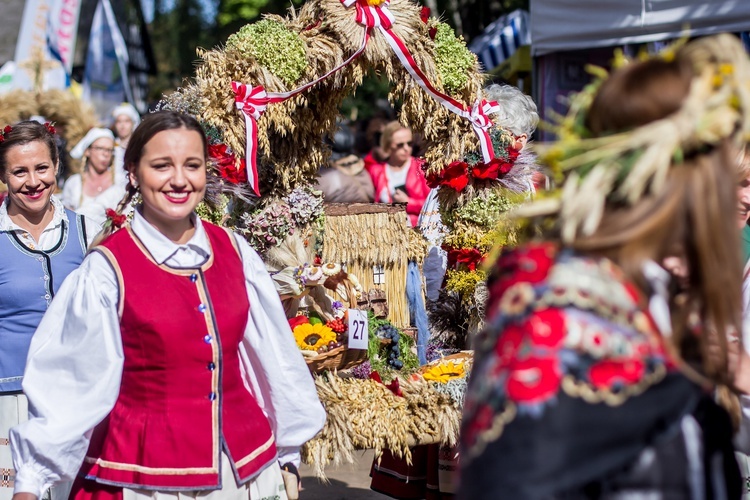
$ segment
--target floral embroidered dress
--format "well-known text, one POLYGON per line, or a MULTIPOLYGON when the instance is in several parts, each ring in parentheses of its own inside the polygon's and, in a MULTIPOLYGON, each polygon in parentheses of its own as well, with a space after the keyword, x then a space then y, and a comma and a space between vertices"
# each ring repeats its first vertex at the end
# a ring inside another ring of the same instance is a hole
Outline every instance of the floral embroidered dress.
POLYGON ((506 498, 521 499, 606 497, 611 492, 653 491, 670 493, 657 498, 715 498, 708 478, 720 472, 729 479, 722 483, 732 492, 739 478, 731 453, 731 425, 725 412, 712 403, 709 395, 679 372, 648 309, 649 299, 627 281, 623 273, 609 260, 582 257, 546 242, 503 253, 496 265, 494 277, 488 285, 487 328, 477 339, 475 364, 465 404, 461 440, 461 498, 506 498))

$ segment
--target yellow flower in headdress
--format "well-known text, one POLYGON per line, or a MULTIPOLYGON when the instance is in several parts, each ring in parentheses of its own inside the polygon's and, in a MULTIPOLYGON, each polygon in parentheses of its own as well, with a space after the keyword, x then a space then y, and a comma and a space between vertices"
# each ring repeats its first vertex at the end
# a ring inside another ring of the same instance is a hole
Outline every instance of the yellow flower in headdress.
POLYGON ((430 368, 423 375, 423 379, 443 383, 449 382, 450 380, 462 378, 466 375, 465 367, 463 362, 458 363, 453 361, 443 361, 430 368))
POLYGON ((366 3, 370 6, 378 6, 385 2, 385 0, 366 0, 366 3))
POLYGON ((323 346, 327 346, 332 341, 336 341, 336 333, 330 328, 321 323, 315 324, 305 323, 299 325, 294 328, 293 333, 297 344, 300 349, 314 351, 323 346))

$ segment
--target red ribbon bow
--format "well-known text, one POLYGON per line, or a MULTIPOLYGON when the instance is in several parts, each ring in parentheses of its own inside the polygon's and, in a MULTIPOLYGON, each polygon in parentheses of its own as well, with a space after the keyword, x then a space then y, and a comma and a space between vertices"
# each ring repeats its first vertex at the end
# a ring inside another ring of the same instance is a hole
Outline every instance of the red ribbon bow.
POLYGON ((395 22, 393 16, 387 8, 390 2, 389 0, 385 0, 378 6, 369 5, 366 0, 341 0, 345 7, 349 8, 354 4, 356 7, 356 22, 368 28, 383 28, 389 31, 395 22))

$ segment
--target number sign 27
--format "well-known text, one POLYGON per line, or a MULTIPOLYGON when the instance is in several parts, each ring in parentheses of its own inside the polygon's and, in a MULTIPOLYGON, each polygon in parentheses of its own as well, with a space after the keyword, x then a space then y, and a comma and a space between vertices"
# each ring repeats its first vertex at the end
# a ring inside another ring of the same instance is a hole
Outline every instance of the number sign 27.
POLYGON ((366 350, 368 347, 369 338, 367 312, 365 311, 354 309, 348 309, 348 330, 349 334, 348 339, 348 349, 361 349, 366 350))

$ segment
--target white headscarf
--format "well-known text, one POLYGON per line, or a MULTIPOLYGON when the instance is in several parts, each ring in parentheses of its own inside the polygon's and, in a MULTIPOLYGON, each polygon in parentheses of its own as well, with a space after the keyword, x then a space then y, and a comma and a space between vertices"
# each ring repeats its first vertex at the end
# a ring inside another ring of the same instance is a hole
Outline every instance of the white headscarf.
POLYGON ((102 128, 91 128, 88 132, 76 145, 70 152, 70 156, 73 158, 78 159, 82 158, 86 150, 97 140, 101 138, 108 138, 114 141, 114 136, 111 130, 102 128))
POLYGON ((113 119, 115 119, 121 115, 125 115, 132 120, 133 124, 133 131, 138 126, 141 120, 140 116, 136 109, 129 103, 122 103, 113 109, 112 114, 113 119))

